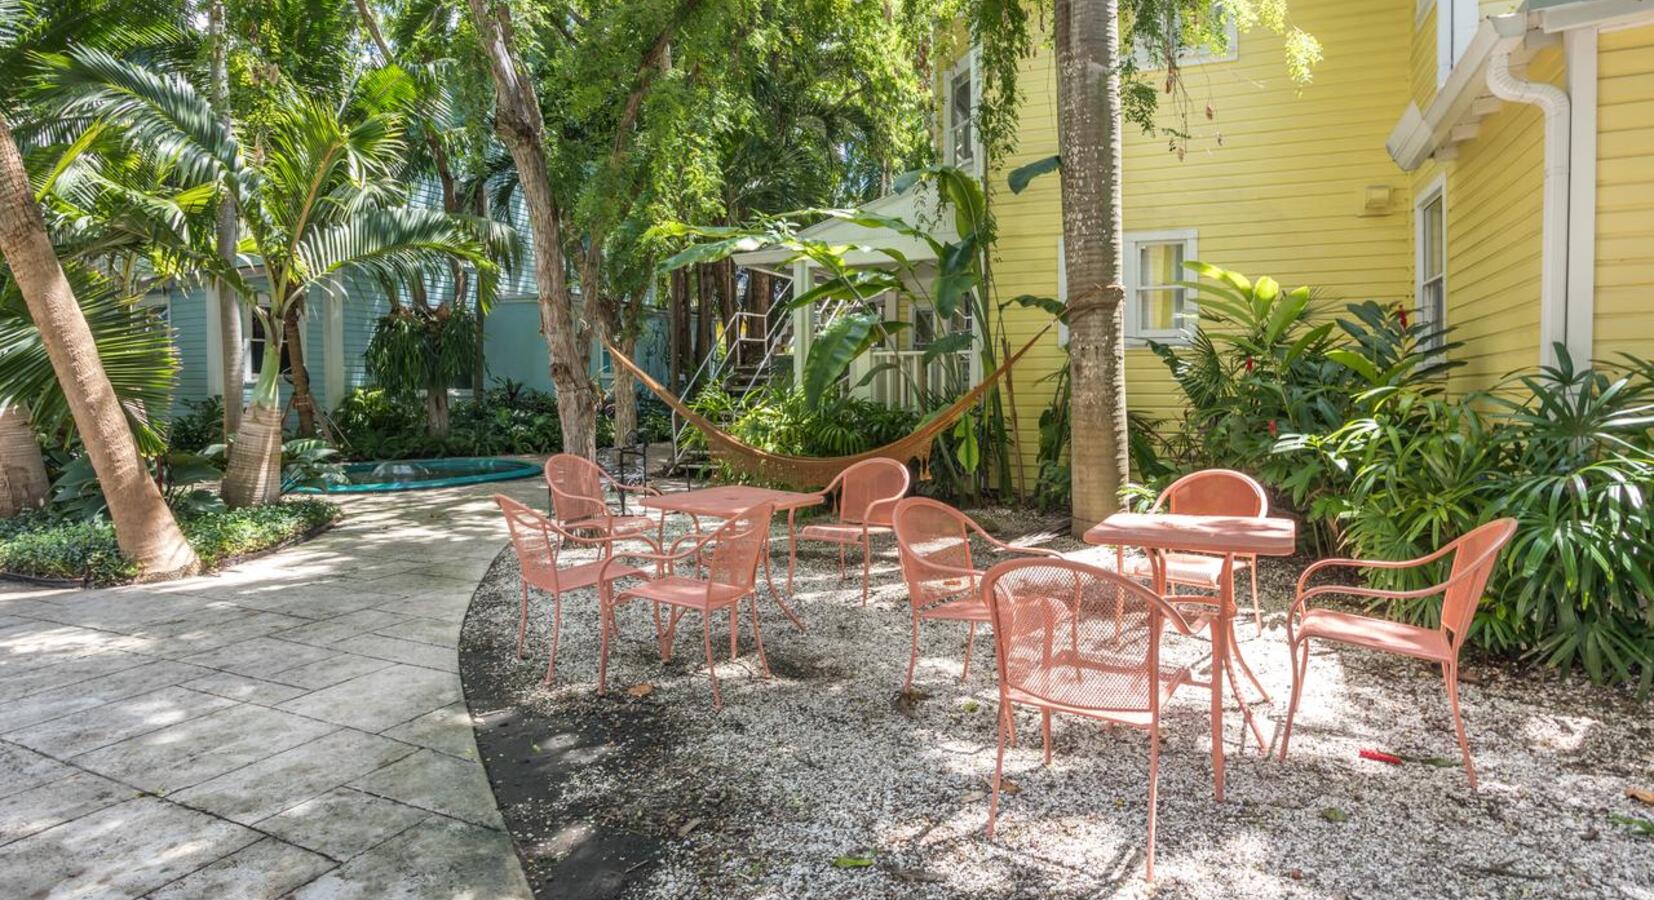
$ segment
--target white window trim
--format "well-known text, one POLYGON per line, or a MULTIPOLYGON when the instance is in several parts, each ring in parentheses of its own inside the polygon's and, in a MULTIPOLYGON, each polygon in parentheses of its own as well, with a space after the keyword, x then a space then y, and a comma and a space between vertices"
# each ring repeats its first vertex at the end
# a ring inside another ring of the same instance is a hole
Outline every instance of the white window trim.
POLYGON ((1442 287, 1442 306, 1440 318, 1435 324, 1438 329, 1447 327, 1449 306, 1450 272, 1448 234, 1449 211, 1445 174, 1438 174, 1414 199, 1414 240, 1414 314, 1422 321, 1427 315, 1424 309, 1424 278, 1425 242, 1423 209, 1439 198, 1441 203, 1441 233, 1442 271, 1440 276, 1442 287))
MULTIPOLYGON (((243 321, 243 350, 242 354, 244 386, 256 384, 258 376, 253 370, 252 335, 253 316, 251 310, 242 305, 241 310, 243 321)), ((299 348, 302 354, 307 354, 308 347, 306 322, 308 318, 308 311, 300 313, 299 348)), ((258 291, 255 295, 256 301, 260 307, 268 308, 268 293, 258 291)), ((276 322, 274 327, 282 327, 281 322, 276 322)))
POLYGON ((1437 15, 1437 88, 1443 86, 1468 47, 1480 23, 1481 18, 1478 0, 1433 0, 1437 15))
MULTIPOLYGON (((1126 306, 1124 321, 1128 343, 1142 347, 1148 340, 1177 345, 1187 343, 1191 335, 1186 328, 1167 330, 1144 329, 1139 321, 1137 294, 1141 284, 1138 270, 1141 244, 1181 242, 1184 246, 1184 262, 1199 260, 1198 231, 1194 229, 1168 229, 1151 231, 1127 232, 1122 241, 1122 274, 1126 290, 1126 306)), ((1186 288, 1184 322, 1189 323, 1198 320, 1198 293, 1192 288, 1186 288)), ((1193 280, 1184 272, 1182 280, 1193 280)))
MULTIPOLYGON (((1205 47, 1179 49, 1178 57, 1178 68, 1237 61, 1239 57, 1239 38, 1238 27, 1231 16, 1226 23, 1226 50, 1222 53, 1216 53, 1205 47)), ((1151 58, 1148 48, 1138 47, 1133 50, 1133 57, 1139 70, 1148 72, 1165 70, 1165 66, 1151 58)))
POLYGON ((970 76, 973 127, 972 132, 972 160, 970 166, 962 168, 971 174, 980 176, 982 170, 983 150, 978 112, 980 108, 981 92, 980 51, 974 45, 960 60, 943 72, 940 91, 943 107, 941 140, 943 160, 949 165, 955 165, 953 145, 953 106, 951 93, 953 82, 959 74, 968 71, 970 76))

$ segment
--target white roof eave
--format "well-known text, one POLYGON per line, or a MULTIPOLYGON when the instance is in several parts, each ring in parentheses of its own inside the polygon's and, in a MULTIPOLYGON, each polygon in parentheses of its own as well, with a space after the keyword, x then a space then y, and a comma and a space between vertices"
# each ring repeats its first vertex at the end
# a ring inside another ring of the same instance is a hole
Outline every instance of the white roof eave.
MULTIPOLYGON (((799 231, 800 237, 853 247, 845 255, 846 262, 853 266, 891 265, 891 258, 871 247, 897 250, 912 262, 932 261, 936 258, 928 243, 920 238, 899 234, 887 228, 870 227, 842 219, 829 218, 799 231)), ((930 227, 932 237, 947 243, 958 239, 952 215, 939 206, 934 188, 926 183, 901 194, 884 195, 863 207, 866 211, 901 220, 920 228, 930 227)), ((791 277, 791 265, 796 257, 792 250, 776 248, 736 254, 732 257, 737 265, 791 277)))

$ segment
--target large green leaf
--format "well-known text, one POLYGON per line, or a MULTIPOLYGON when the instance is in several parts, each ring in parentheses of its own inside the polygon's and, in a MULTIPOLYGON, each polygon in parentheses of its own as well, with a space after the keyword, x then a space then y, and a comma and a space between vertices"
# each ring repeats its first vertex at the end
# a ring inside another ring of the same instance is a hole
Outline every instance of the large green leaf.
POLYGON ((883 320, 877 312, 858 312, 841 316, 828 326, 812 341, 806 361, 803 384, 806 401, 812 405, 818 404, 828 388, 842 379, 853 361, 867 351, 885 336, 909 327, 909 323, 883 320))
POLYGON ((1059 155, 1051 155, 1016 168, 1008 174, 1008 185, 1013 194, 1020 194, 1025 190, 1032 180, 1040 176, 1060 169, 1061 159, 1059 155))

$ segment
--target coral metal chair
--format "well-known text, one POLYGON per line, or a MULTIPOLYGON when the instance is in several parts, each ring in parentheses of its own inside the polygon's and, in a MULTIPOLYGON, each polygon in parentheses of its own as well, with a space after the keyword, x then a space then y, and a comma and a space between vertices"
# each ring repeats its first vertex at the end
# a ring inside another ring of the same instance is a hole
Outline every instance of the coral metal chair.
MULTIPOLYGON (((1166 512, 1174 514, 1265 517, 1269 514, 1268 499, 1261 485, 1244 473, 1225 469, 1212 469, 1194 472, 1177 479, 1158 496, 1150 512, 1166 512)), ((1223 566, 1223 557, 1194 553, 1169 552, 1160 554, 1168 584, 1181 585, 1216 591, 1223 566)), ((1258 586, 1257 561, 1255 555, 1237 555, 1234 564, 1235 569, 1247 568, 1251 577, 1251 596, 1255 621, 1261 634, 1262 628, 1258 586)), ((1150 577, 1154 575, 1151 560, 1134 558, 1127 567, 1123 549, 1118 551, 1117 568, 1133 576, 1150 577)))
POLYGON ((892 510, 896 502, 905 496, 911 485, 911 476, 907 466, 892 459, 875 458, 861 461, 848 467, 821 492, 823 496, 838 492, 837 521, 829 524, 808 525, 799 532, 800 538, 838 544, 840 579, 844 577, 846 548, 858 544, 863 551, 862 605, 868 601, 871 534, 890 530, 892 510))
POLYGON ((612 538, 638 534, 655 527, 657 544, 663 539, 664 522, 643 515, 616 515, 608 506, 604 491, 606 486, 616 491, 658 496, 660 491, 646 485, 627 485, 616 480, 595 463, 578 455, 560 452, 547 459, 543 470, 548 492, 552 518, 565 532, 577 532, 612 538))
POLYGON ((1120 574, 1070 560, 1031 559, 1003 562, 988 571, 983 581, 983 595, 991 610, 999 669, 998 747, 987 828, 990 839, 995 829, 1007 741, 1015 743, 1014 707, 1028 707, 1040 711, 1045 762, 1050 763, 1052 713, 1075 715, 1146 730, 1149 734, 1147 879, 1153 875, 1161 711, 1177 689, 1190 681, 1190 670, 1161 665, 1161 636, 1167 623, 1186 635, 1190 630, 1186 620, 1163 598, 1120 574))
POLYGON ((911 691, 917 660, 920 622, 926 619, 959 621, 970 623, 961 680, 967 677, 977 624, 989 624, 991 615, 979 589, 984 571, 974 565, 969 537, 973 532, 990 545, 1006 552, 1045 557, 1060 557, 1055 551, 1042 548, 1012 546, 991 536, 966 514, 940 501, 916 497, 897 502, 892 518, 903 576, 909 591, 912 616, 912 644, 904 691, 911 691))
POLYGON ((663 662, 669 661, 676 623, 683 613, 692 610, 702 613, 704 650, 716 709, 722 705, 712 648, 710 624, 714 612, 729 610, 731 658, 738 652, 738 617, 741 600, 751 598, 751 623, 764 677, 770 674, 762 642, 756 591, 757 569, 769 535, 774 503, 768 501, 741 512, 710 533, 691 533, 678 540, 667 553, 616 552, 605 561, 599 577, 603 625, 599 669, 599 693, 605 693, 608 653, 612 633, 616 628, 615 610, 633 600, 651 601, 655 606, 655 625, 663 662), (650 576, 624 567, 623 559, 652 560, 657 564, 657 574, 650 576), (623 571, 646 578, 644 582, 616 593, 612 582, 623 571), (672 564, 686 560, 693 561, 697 577, 704 566, 706 578, 674 575, 672 564), (668 629, 661 633, 659 614, 662 605, 674 608, 668 629), (690 547, 678 549, 692 540, 690 547))
POLYGON ((1414 657, 1441 664, 1458 741, 1471 788, 1476 789, 1477 781, 1462 719, 1458 695, 1458 656, 1498 555, 1516 531, 1517 521, 1508 517, 1482 525, 1426 557, 1401 562, 1330 559, 1311 564, 1299 578, 1296 600, 1288 619, 1288 641, 1292 655, 1294 683, 1279 757, 1284 762, 1309 661, 1308 642, 1312 639, 1330 640, 1364 648, 1414 657), (1319 570, 1334 567, 1403 569, 1419 567, 1450 555, 1454 556, 1447 580, 1431 587, 1407 591, 1391 591, 1355 586, 1327 585, 1306 589, 1309 577, 1319 570), (1392 600, 1444 597, 1439 624, 1432 628, 1309 606, 1307 601, 1331 593, 1392 600))
POLYGON ((615 540, 637 540, 656 547, 648 536, 635 535, 618 538, 580 536, 561 528, 558 524, 525 505, 496 493, 493 498, 506 518, 514 550, 521 568, 521 604, 516 652, 519 659, 524 657, 530 586, 548 593, 552 596, 551 640, 548 665, 543 683, 550 685, 555 680, 555 667, 559 643, 561 593, 594 586, 600 577, 613 578, 642 574, 640 570, 626 567, 603 568, 615 540), (601 547, 600 556, 596 560, 562 568, 558 567, 558 555, 565 542, 601 547))

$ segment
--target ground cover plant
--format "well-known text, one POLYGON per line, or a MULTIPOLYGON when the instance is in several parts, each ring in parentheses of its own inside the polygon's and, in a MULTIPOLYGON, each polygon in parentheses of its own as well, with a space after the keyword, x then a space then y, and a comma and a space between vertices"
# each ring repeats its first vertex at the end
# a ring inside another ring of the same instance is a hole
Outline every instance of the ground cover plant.
MULTIPOLYGON (((89 585, 109 585, 130 581, 138 575, 138 568, 119 551, 112 524, 105 518, 83 518, 50 509, 0 520, 0 573, 52 580, 84 582, 89 585)), ((190 512, 178 511, 180 526, 206 569, 212 569, 241 557, 278 547, 316 532, 337 520, 342 511, 334 504, 316 499, 297 499, 270 505, 233 509, 220 507, 190 512)))

